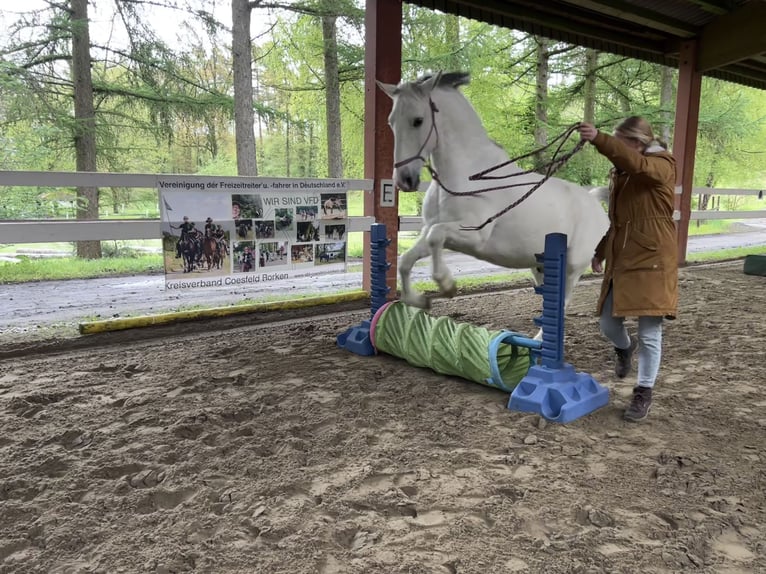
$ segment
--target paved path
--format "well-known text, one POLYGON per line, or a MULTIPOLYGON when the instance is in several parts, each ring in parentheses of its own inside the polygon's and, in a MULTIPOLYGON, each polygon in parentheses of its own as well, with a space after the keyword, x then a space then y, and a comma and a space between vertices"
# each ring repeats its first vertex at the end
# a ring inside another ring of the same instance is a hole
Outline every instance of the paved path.
MULTIPOLYGON (((313 276, 246 287, 203 288, 180 291, 165 291, 163 275, 150 275, 97 279, 37 282, 12 285, 0 285, 0 334, 5 330, 25 330, 39 326, 173 311, 180 308, 226 306, 246 299, 261 300, 268 297, 275 299, 290 295, 330 293, 361 288, 361 272, 313 276)), ((766 245, 766 224, 764 230, 717 236, 696 236, 689 239, 688 252, 696 252, 735 247, 766 245)), ((510 270, 487 263, 462 254, 450 252, 445 259, 456 277, 478 277, 509 273, 510 270)), ((430 279, 430 265, 424 264, 413 268, 413 280, 417 281, 430 279)))

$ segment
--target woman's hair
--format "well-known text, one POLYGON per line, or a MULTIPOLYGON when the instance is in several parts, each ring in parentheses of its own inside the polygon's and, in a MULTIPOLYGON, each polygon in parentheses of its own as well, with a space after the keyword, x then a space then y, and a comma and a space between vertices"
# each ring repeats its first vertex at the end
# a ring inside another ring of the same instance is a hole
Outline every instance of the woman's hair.
POLYGON ((615 133, 627 138, 638 141, 646 148, 650 147, 655 144, 667 149, 667 144, 654 136, 651 126, 647 120, 639 116, 632 116, 621 122, 615 129, 615 133))

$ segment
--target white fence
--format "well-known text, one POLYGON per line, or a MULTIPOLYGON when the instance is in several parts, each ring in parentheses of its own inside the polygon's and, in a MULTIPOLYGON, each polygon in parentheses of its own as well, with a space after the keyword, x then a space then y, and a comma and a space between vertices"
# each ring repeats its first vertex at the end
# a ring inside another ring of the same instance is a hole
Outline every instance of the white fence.
MULTIPOLYGON (((159 219, 140 219, 85 221, 70 220, 10 220, 0 221, 0 244, 67 242, 87 240, 127 240, 158 239, 162 238, 159 219)), ((56 172, 0 171, 0 187, 52 187, 56 188, 86 186, 96 187, 157 188, 158 177, 178 177, 179 174, 128 174, 91 172, 56 172)), ((709 220, 766 218, 766 209, 754 211, 719 211, 707 210, 691 212, 691 220, 709 220)), ((763 198, 765 192, 761 190, 737 189, 693 188, 693 194, 756 196, 763 198)), ((373 188, 373 181, 366 179, 350 180, 304 179, 300 181, 340 181, 349 189, 370 192, 373 188)), ((349 232, 367 231, 374 222, 373 217, 349 217, 349 232)), ((412 216, 401 216, 399 231, 418 231, 422 224, 422 218, 412 216)), ((189 176, 199 180, 220 181, 219 176, 189 176)), ((248 181, 264 179, 274 182, 274 178, 241 178, 248 181)), ((681 217, 677 211, 674 216, 677 221, 681 217)), ((285 183, 296 179, 284 178, 285 183)), ((675 192, 680 195, 680 187, 675 192)))
MULTIPOLYGON (((92 240, 137 240, 162 238, 160 218, 150 219, 99 220, 93 221, 37 219, 29 220, 0 220, 0 244, 11 244, 65 242, 92 240)), ((132 174, 89 172, 54 172, 0 171, 0 187, 52 187, 56 188, 85 186, 157 189, 159 178, 186 177, 178 174, 132 174)), ((262 180, 272 182, 277 181, 290 182, 299 181, 308 183, 317 182, 336 182, 347 189, 365 191, 373 190, 373 181, 365 179, 345 179, 341 180, 298 178, 232 178, 227 175, 226 179, 241 179, 249 182, 262 180)), ((374 222, 374 217, 349 217, 349 232, 368 231, 374 222)), ((222 177, 189 175, 196 181, 219 182, 222 177)))
MULTIPOLYGON (((691 211, 690 220, 713 220, 736 219, 745 219, 766 218, 766 210, 749 211, 703 210, 701 211, 691 211)), ((700 188, 693 188, 693 195, 730 196, 755 196, 763 200, 766 194, 766 190, 734 189, 700 188)), ((766 200, 764 204, 766 207, 766 200)))
MULTIPOLYGON (((766 210, 746 211, 734 211, 695 210, 691 212, 690 220, 717 220, 766 218, 766 210)), ((722 195, 733 196, 756 196, 763 200, 766 196, 766 190, 737 189, 693 188, 693 195, 701 195, 705 194, 718 196, 722 195)), ((400 226, 399 231, 419 231, 422 225, 422 218, 413 216, 399 216, 400 226)), ((680 212, 676 210, 673 217, 676 221, 680 220, 680 212)), ((681 187, 677 186, 675 191, 676 195, 681 195, 681 187)), ((421 190, 426 190, 429 182, 421 184, 421 190)), ((766 208, 766 199, 764 204, 766 208)))

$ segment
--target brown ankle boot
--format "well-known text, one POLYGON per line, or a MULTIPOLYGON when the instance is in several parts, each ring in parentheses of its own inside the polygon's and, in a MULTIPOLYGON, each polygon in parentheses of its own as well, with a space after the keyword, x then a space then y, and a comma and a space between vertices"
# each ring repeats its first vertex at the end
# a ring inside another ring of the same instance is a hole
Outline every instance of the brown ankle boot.
POLYGON ((633 390, 633 396, 630 404, 624 412, 624 418, 626 421, 637 422, 643 420, 648 416, 652 403, 652 388, 644 387, 635 387, 633 390))
POLYGON ((621 379, 626 377, 631 371, 631 362, 633 354, 639 344, 636 338, 630 337, 630 346, 626 349, 620 349, 615 346, 615 352, 617 357, 615 365, 615 375, 621 379))

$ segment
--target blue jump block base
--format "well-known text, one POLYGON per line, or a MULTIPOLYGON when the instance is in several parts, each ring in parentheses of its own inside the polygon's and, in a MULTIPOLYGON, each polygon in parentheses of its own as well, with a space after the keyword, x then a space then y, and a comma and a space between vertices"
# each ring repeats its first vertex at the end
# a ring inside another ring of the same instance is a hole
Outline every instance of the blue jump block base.
POLYGON ((336 342, 339 347, 361 356, 368 356, 375 355, 375 351, 370 338, 370 320, 365 320, 360 324, 350 328, 336 337, 336 342))
POLYGON ((608 404, 609 400, 609 390, 594 380, 590 374, 575 371, 572 365, 564 362, 562 367, 555 369, 540 365, 533 365, 511 394, 508 404, 508 409, 539 414, 549 421, 561 423, 567 423, 590 413, 608 404))

